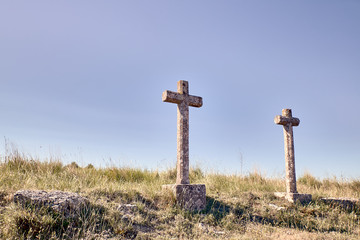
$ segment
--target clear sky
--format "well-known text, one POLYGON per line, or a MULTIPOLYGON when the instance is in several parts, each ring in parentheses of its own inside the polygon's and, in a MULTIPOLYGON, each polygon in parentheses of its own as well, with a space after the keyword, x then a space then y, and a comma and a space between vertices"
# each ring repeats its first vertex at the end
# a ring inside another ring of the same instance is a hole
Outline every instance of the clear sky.
MULTIPOLYGON (((159 0, 57 1, 14 1, 0 1, 0 135, 17 145, 20 151, 33 156, 61 158, 64 163, 75 161, 84 166, 90 162, 96 166, 122 165, 161 170, 174 167, 176 162, 176 105, 162 102, 161 95, 164 90, 176 91, 177 80, 188 80, 190 94, 203 97, 203 108, 190 108, 190 166, 199 166, 205 171, 225 173, 247 173, 257 169, 267 176, 284 176, 285 170, 282 127, 273 123, 273 119, 284 108, 291 108, 302 123, 294 129, 297 176, 307 171, 318 177, 330 177, 359 178, 360 172, 360 0, 288 1, 261 1, 159 0)), ((5 139, 2 145, 0 155, 4 156, 5 139)))

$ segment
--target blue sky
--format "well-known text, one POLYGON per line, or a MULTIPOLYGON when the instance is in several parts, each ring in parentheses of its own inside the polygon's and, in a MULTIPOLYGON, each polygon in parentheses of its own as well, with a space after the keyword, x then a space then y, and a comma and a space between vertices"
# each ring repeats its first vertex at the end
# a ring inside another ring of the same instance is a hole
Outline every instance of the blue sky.
MULTIPOLYGON (((0 135, 17 145, 20 151, 33 156, 61 158, 65 163, 75 161, 82 165, 91 163, 97 166, 130 166, 161 170, 176 166, 176 105, 161 102, 161 95, 164 90, 176 91, 177 80, 189 80, 190 94, 203 97, 203 108, 190 108, 190 166, 199 166, 205 171, 225 173, 247 173, 256 169, 269 176, 284 176, 283 127, 274 124, 273 119, 284 108, 292 108, 294 116, 300 118, 301 124, 294 129, 297 176, 307 171, 318 177, 360 178, 360 128, 358 122, 360 118, 360 1, 328 1, 188 1, 118 1, 1 1, 0 9, 0 135)), ((3 145, 0 154, 4 157, 5 151, 3 145)))

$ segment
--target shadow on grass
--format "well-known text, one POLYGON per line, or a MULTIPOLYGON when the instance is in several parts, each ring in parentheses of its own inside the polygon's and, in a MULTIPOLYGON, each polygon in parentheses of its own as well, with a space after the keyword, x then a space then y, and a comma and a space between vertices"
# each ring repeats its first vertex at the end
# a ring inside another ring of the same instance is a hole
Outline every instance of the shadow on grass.
POLYGON ((205 214, 211 215, 210 214, 214 216, 217 221, 219 221, 223 218, 228 214, 230 213, 231 208, 232 207, 223 202, 207 196, 206 199, 206 207, 203 211, 199 212, 205 214))
MULTIPOLYGON (((273 212, 267 211, 260 211, 256 208, 258 204, 255 200, 252 199, 247 202, 240 202, 235 205, 230 205, 211 197, 206 197, 207 202, 205 210, 198 212, 201 214, 212 215, 214 218, 217 224, 221 224, 222 220, 228 215, 231 214, 235 215, 236 222, 240 224, 245 224, 250 222, 277 227, 299 229, 299 230, 323 232, 332 232, 334 231, 342 233, 351 232, 351 229, 341 224, 334 220, 332 224, 328 224, 327 226, 323 226, 321 218, 326 218, 327 213, 318 212, 317 214, 311 214, 314 210, 303 205, 294 205, 282 211, 273 212)), ((352 213, 358 213, 358 210, 352 213)), ((312 204, 317 204, 313 202, 312 204)))
POLYGON ((137 235, 137 231, 127 224, 122 224, 121 219, 114 216, 110 216, 107 210, 104 206, 90 203, 90 204, 79 211, 69 216, 65 216, 61 213, 55 211, 48 207, 44 207, 24 206, 18 205, 19 212, 17 212, 13 218, 16 234, 19 239, 52 239, 55 237, 58 239, 97 239, 104 234, 104 238, 117 236, 123 239, 135 239, 137 235))
POLYGON ((76 236, 80 236, 89 229, 92 229, 94 232, 99 233, 105 229, 109 229, 110 232, 113 232, 113 228, 105 217, 105 210, 103 206, 89 204, 89 205, 76 212, 71 213, 70 215, 66 216, 61 212, 54 211, 51 207, 45 206, 40 207, 40 206, 28 204, 24 205, 18 204, 18 209, 13 216, 13 221, 15 225, 18 236, 22 236, 26 239, 48 239, 54 236, 64 239, 69 239, 76 236))
POLYGON ((220 222, 225 216, 231 213, 232 213, 244 221, 248 221, 260 223, 265 224, 275 224, 275 219, 267 218, 269 217, 264 217, 257 215, 255 215, 251 213, 252 209, 251 207, 243 205, 231 206, 221 201, 215 199, 211 197, 206 197, 206 207, 203 211, 199 212, 203 214, 213 215, 216 220, 216 221, 220 222))
MULTIPOLYGON (((330 232, 334 231, 342 233, 350 232, 355 229, 353 227, 357 220, 350 217, 353 215, 359 216, 358 208, 352 209, 346 209, 342 210, 338 209, 334 209, 324 204, 314 201, 307 205, 297 204, 289 205, 283 210, 275 211, 267 206, 266 202, 272 202, 271 196, 265 197, 265 203, 257 194, 247 193, 240 196, 236 202, 230 204, 215 198, 207 196, 205 209, 199 212, 189 212, 190 216, 203 215, 211 216, 215 225, 222 225, 228 221, 226 217, 229 215, 230 219, 239 224, 255 223, 277 227, 286 228, 290 228, 308 231, 326 232, 330 232), (335 213, 342 214, 339 216, 335 213)), ((134 202, 142 202, 146 207, 138 212, 147 218, 157 218, 156 214, 150 214, 148 209, 159 210, 154 201, 144 197, 138 192, 127 193, 119 191, 113 192, 97 192, 92 194, 104 196, 110 200, 129 203, 134 202)))

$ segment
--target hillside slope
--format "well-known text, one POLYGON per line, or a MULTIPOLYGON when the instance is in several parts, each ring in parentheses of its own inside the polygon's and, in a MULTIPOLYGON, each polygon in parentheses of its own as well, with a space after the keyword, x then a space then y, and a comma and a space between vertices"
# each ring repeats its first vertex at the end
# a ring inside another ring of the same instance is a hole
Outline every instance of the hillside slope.
POLYGON ((190 173, 191 183, 205 183, 207 192, 207 208, 200 212, 187 212, 178 208, 172 195, 161 188, 163 184, 175 183, 176 171, 170 170, 161 172, 127 168, 119 168, 113 167, 97 169, 90 165, 82 168, 75 163, 65 166, 59 161, 40 161, 15 152, 1 159, 0 167, 0 239, 7 239, 208 239, 360 239, 360 206, 345 207, 322 203, 319 197, 343 197, 360 198, 360 180, 345 181, 334 179, 319 180, 308 174, 298 179, 298 192, 313 194, 313 202, 305 205, 288 203, 283 200, 275 198, 273 192, 285 190, 284 181, 279 179, 266 178, 257 173, 252 173, 245 176, 213 174, 203 174, 200 169, 192 169, 190 173), (15 192, 22 189, 41 190, 51 191, 58 190, 78 193, 90 200, 91 205, 83 214, 75 219, 66 219, 45 209, 24 208, 14 203, 12 198, 15 192))

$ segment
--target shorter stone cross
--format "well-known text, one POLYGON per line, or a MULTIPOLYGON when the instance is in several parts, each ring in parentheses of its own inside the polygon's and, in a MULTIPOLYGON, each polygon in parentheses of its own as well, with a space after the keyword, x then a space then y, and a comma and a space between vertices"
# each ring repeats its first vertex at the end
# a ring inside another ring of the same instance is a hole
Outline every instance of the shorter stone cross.
POLYGON ((301 121, 297 118, 292 117, 292 113, 291 109, 283 109, 282 114, 275 117, 274 121, 276 124, 283 125, 284 134, 285 152, 286 179, 286 193, 297 193, 296 183, 295 162, 294 144, 293 135, 293 126, 298 126, 301 121))
POLYGON ((167 90, 163 92, 162 97, 163 102, 177 103, 177 177, 176 184, 190 184, 189 177, 189 106, 196 107, 201 107, 203 103, 201 97, 189 95, 188 81, 180 80, 177 84, 177 88, 178 92, 173 92, 167 90))

